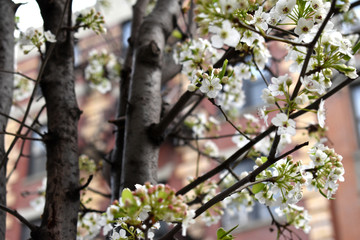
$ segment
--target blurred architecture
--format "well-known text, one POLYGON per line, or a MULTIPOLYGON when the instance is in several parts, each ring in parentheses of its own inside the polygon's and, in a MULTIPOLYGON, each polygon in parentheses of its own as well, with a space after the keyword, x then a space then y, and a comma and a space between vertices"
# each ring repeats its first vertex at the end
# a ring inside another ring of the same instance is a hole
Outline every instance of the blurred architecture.
MULTIPOLYGON (((335 147, 337 152, 344 157, 343 163, 345 168, 345 182, 341 183, 334 200, 328 201, 319 194, 311 192, 305 194, 302 204, 306 206, 312 218, 311 222, 312 230, 308 236, 299 231, 295 231, 302 239, 321 240, 352 240, 359 239, 360 233, 360 197, 360 92, 360 81, 346 88, 326 102, 327 114, 326 124, 329 128, 328 137, 330 141, 330 147, 335 147)), ((94 49, 100 50, 105 49, 109 52, 113 52, 118 56, 122 55, 127 46, 127 41, 130 31, 131 8, 126 1, 111 1, 111 7, 103 10, 107 20, 108 33, 103 36, 98 36, 89 31, 77 33, 78 41, 75 48, 77 69, 76 73, 77 81, 76 91, 80 108, 83 112, 79 124, 80 138, 79 136, 80 153, 84 153, 96 160, 101 160, 112 148, 113 126, 106 121, 114 118, 116 106, 117 90, 118 86, 114 87, 112 91, 104 95, 90 88, 84 79, 84 69, 87 64, 86 60, 90 51, 94 49)), ((32 222, 39 223, 42 209, 36 210, 28 203, 37 196, 31 193, 36 192, 41 185, 45 174, 45 149, 41 142, 35 141, 31 142, 25 141, 23 148, 19 143, 10 156, 8 167, 9 174, 17 163, 17 166, 8 183, 8 206, 17 210, 32 222), (22 147, 24 156, 17 157, 22 147)), ((178 189, 185 184, 184 179, 195 174, 197 154, 186 147, 174 148, 171 141, 165 143, 160 153, 160 162, 159 181, 166 182, 178 189)), ((271 220, 266 208, 259 206, 250 214, 239 212, 233 216, 227 215, 222 219, 221 223, 225 229, 229 229, 238 224, 236 239, 252 239, 261 240, 276 239, 276 229, 270 226, 271 220)), ((17 65, 18 71, 36 79, 40 59, 35 55, 31 54, 27 56, 19 56, 17 65)), ((253 83, 249 82, 245 83, 246 92, 248 96, 244 112, 254 112, 261 102, 258 92, 263 86, 259 80, 253 83)), ((8 215, 7 234, 7 240, 24 240, 29 238, 29 233, 26 227, 22 226, 16 219, 8 215)), ((210 227, 197 227, 190 229, 191 239, 198 239, 209 240, 216 239, 216 230, 221 224, 210 227)), ((235 147, 230 138, 215 141, 225 155, 229 155, 235 151, 235 147)), ((106 195, 109 191, 106 182, 99 173, 89 186, 94 189, 99 189, 106 195)), ((92 193, 93 205, 103 209, 109 202, 108 198, 92 193)), ((40 98, 34 102, 32 117, 43 106, 44 101, 40 98)), ((203 160, 199 170, 209 169, 213 163, 203 160)), ((11 120, 7 131, 12 132, 16 131, 18 125, 11 120)), ((307 159, 306 150, 297 153, 296 158, 307 159)), ((233 129, 224 125, 224 134, 233 134, 233 129)), ((21 107, 12 111, 14 117, 21 116, 21 107)), ((40 117, 40 123, 45 121, 45 115, 40 117)), ((277 49, 282 47, 276 44, 276 53, 282 52, 277 49)), ((174 89, 174 95, 182 89, 174 89)))

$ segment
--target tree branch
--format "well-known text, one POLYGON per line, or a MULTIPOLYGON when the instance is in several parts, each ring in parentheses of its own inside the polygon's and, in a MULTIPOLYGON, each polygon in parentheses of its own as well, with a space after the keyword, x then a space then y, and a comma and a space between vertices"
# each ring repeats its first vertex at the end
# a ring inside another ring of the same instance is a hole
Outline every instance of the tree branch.
POLYGON ((20 222, 27 226, 31 231, 35 231, 37 228, 36 226, 32 224, 25 218, 15 210, 9 208, 1 204, 0 205, 0 209, 12 215, 17 218, 20 222))
POLYGON ((326 17, 322 23, 320 27, 312 41, 307 46, 308 48, 306 56, 300 73, 298 80, 291 97, 291 100, 295 99, 295 98, 300 90, 302 84, 300 79, 305 76, 307 68, 311 58, 311 56, 313 53, 314 48, 316 44, 327 24, 333 14, 335 10, 336 2, 336 0, 332 0, 331 6, 329 11, 326 17))
POLYGON ((115 144, 113 151, 111 155, 111 175, 110 179, 111 191, 111 200, 119 199, 122 185, 123 177, 123 158, 124 150, 125 132, 126 110, 128 106, 128 99, 129 87, 131 80, 131 75, 133 62, 134 48, 136 41, 137 43, 138 32, 142 23, 149 0, 138 0, 133 7, 133 18, 131 28, 131 36, 129 40, 129 46, 127 51, 125 60, 123 68, 121 71, 120 89, 119 90, 120 93, 117 111, 117 119, 125 119, 116 125, 115 144))

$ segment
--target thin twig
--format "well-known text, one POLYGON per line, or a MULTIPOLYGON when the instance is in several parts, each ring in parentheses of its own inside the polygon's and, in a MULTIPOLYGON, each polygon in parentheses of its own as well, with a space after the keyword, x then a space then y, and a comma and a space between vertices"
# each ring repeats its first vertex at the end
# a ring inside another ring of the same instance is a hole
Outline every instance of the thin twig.
POLYGON ((236 19, 236 25, 237 23, 239 27, 244 28, 251 31, 256 33, 260 35, 266 39, 266 40, 270 40, 282 42, 287 43, 294 46, 302 46, 307 47, 308 45, 309 44, 296 42, 290 40, 274 36, 265 34, 266 33, 261 32, 250 26, 241 22, 239 19, 236 19))
POLYGON ((111 198, 111 194, 106 194, 94 189, 90 187, 88 187, 87 190, 97 194, 106 198, 111 198))
POLYGON ((174 134, 171 135, 172 137, 177 138, 183 140, 191 140, 189 141, 197 139, 198 140, 206 140, 219 139, 232 137, 237 136, 242 136, 242 134, 238 133, 234 133, 236 134, 228 134, 216 136, 200 137, 194 138, 196 137, 188 137, 180 135, 174 134))
POLYGON ((93 177, 92 173, 88 178, 86 183, 78 188, 78 192, 79 191, 83 190, 88 187, 91 182, 93 178, 93 177))
MULTIPOLYGON (((275 225, 278 230, 278 234, 279 233, 285 237, 287 237, 283 235, 283 233, 285 230, 289 232, 291 236, 293 233, 299 240, 301 239, 299 235, 295 232, 287 227, 290 225, 288 223, 282 224, 278 221, 275 218, 275 217, 272 212, 269 206, 267 206, 267 209, 272 219, 272 224, 275 225)), ((293 239, 292 237, 289 239, 293 239)))
POLYGON ((81 207, 80 212, 82 212, 81 218, 82 217, 87 213, 90 212, 100 213, 100 214, 104 213, 104 211, 95 209, 88 208, 81 202, 80 201, 80 205, 81 207))
POLYGON ((0 204, 0 209, 12 215, 17 218, 20 222, 27 226, 31 231, 35 231, 37 228, 36 226, 31 223, 25 218, 15 210, 9 208, 5 206, 0 204))
POLYGON ((0 111, 0 115, 12 120, 20 124, 23 124, 26 128, 31 130, 39 135, 43 137, 43 134, 35 128, 30 126, 15 118, 10 116, 10 115, 5 114, 1 112, 0 111))
MULTIPOLYGON (((185 120, 199 105, 205 97, 206 96, 202 94, 192 107, 182 116, 181 117, 180 119, 175 125, 169 132, 172 133, 170 132, 175 132, 179 127, 185 120)), ((198 139, 200 139, 199 137, 198 139)))
MULTIPOLYGON (((253 146, 267 136, 276 129, 274 125, 271 125, 263 132, 253 139, 243 147, 237 151, 226 160, 222 163, 213 169, 201 176, 178 191, 177 194, 184 194, 203 182, 212 177, 220 172, 236 160, 253 146)), ((352 79, 348 77, 348 78, 343 81, 338 85, 318 99, 311 104, 304 108, 309 110, 313 109, 317 109, 321 99, 325 100, 352 82, 357 79, 352 79)), ((299 110, 288 117, 294 119, 308 112, 304 110, 299 110)), ((356 74, 360 75, 360 69, 356 74)))
POLYGON ((305 76, 307 68, 311 58, 311 56, 313 53, 314 48, 316 44, 327 24, 333 14, 335 10, 336 2, 336 0, 332 0, 331 6, 329 11, 326 17, 322 23, 314 38, 313 39, 306 47, 308 47, 307 53, 303 64, 302 68, 292 95, 291 100, 295 99, 299 92, 302 84, 301 82, 301 78, 305 76))
POLYGON ((249 137, 234 125, 227 116, 227 115, 223 110, 221 106, 221 105, 216 104, 214 99, 210 99, 210 97, 208 100, 221 111, 222 115, 224 116, 226 121, 240 134, 246 138, 247 140, 251 140, 251 138, 249 137))
MULTIPOLYGON (((12 174, 15 170, 16 169, 22 155, 24 157, 23 152, 25 141, 23 141, 21 145, 20 151, 17 159, 14 165, 14 166, 8 175, 6 181, 8 182, 12 174)), ((37 124, 39 123, 38 120, 41 114, 45 108, 45 104, 39 111, 35 117, 30 127, 25 134, 26 135, 28 135, 30 133, 30 129, 34 129, 35 124, 37 124)))
POLYGON ((43 141, 43 139, 42 138, 38 138, 28 137, 24 135, 20 134, 12 133, 5 131, 0 131, 0 135, 3 134, 3 135, 7 135, 14 136, 20 138, 24 140, 39 141, 43 141))
MULTIPOLYGON (((22 122, 19 127, 17 133, 17 134, 21 134, 22 129, 30 112, 31 106, 34 100, 39 85, 46 66, 55 48, 56 44, 57 43, 52 43, 50 44, 49 45, 49 49, 47 49, 45 58, 44 58, 39 71, 38 76, 35 83, 33 91, 29 99, 22 122)), ((5 165, 7 161, 8 157, 10 153, 14 147, 19 137, 15 137, 11 143, 8 149, 1 160, 0 167, 1 170, 5 165)), ((59 22, 59 26, 55 34, 56 38, 58 38, 61 28, 61 26, 64 20, 66 11, 64 10, 61 17, 59 22)), ((66 5, 68 5, 69 1, 70 0, 67 0, 66 5)))
MULTIPOLYGON (((280 159, 272 157, 274 156, 271 150, 266 162, 251 172, 245 177, 220 193, 215 196, 195 211, 195 218, 200 215, 212 206, 217 203, 221 201, 231 194, 236 191, 240 191, 259 182, 255 180, 257 175, 258 175, 273 164, 280 159)), ((181 229, 181 225, 177 224, 168 234, 166 234, 161 240, 173 239, 172 238, 174 234, 181 229)), ((304 143, 294 147, 293 152, 308 144, 304 143)), ((276 141, 276 136, 273 145, 273 147, 277 145, 276 141)), ((263 179, 258 181, 264 181, 263 179)))
MULTIPOLYGON (((253 53, 252 54, 252 59, 255 66, 257 70, 260 74, 263 80, 267 86, 267 87, 269 86, 269 82, 267 80, 258 66, 255 60, 253 53)), ((282 113, 283 111, 278 102, 278 101, 275 100, 275 104, 282 113)))
POLYGON ((11 71, 2 69, 0 69, 0 72, 8 73, 18 75, 24 77, 24 78, 34 82, 36 82, 36 80, 20 72, 11 71))

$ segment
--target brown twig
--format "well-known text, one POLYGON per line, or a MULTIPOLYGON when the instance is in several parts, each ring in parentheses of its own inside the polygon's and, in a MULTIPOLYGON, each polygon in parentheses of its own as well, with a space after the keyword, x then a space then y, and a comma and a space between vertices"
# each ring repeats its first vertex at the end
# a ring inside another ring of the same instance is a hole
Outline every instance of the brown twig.
POLYGON ((251 138, 249 137, 233 124, 227 116, 227 115, 223 110, 221 106, 221 105, 216 104, 215 99, 209 99, 211 98, 207 99, 215 106, 219 109, 222 114, 227 122, 241 135, 245 137, 247 140, 251 140, 251 138))
POLYGON ((5 206, 0 204, 0 209, 12 215, 17 218, 20 222, 27 226, 31 231, 35 231, 37 228, 36 226, 31 223, 25 218, 15 210, 9 208, 5 206))

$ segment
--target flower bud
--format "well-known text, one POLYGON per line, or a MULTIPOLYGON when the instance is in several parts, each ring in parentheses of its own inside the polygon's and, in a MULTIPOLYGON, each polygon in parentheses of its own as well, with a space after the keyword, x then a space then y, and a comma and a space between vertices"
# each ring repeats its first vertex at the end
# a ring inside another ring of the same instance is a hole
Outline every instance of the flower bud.
POLYGON ((257 166, 261 166, 263 163, 261 159, 259 158, 258 157, 255 161, 255 163, 257 166))
POLYGON ((221 81, 223 82, 221 83, 227 83, 229 79, 229 77, 225 76, 224 76, 221 81))
POLYGON ((251 14, 247 14, 245 18, 247 22, 248 21, 252 21, 253 20, 253 16, 251 14))
POLYGON ((193 92, 195 91, 197 87, 193 84, 189 84, 188 87, 188 91, 193 92))
POLYGON ((305 184, 306 182, 306 180, 303 176, 300 180, 301 185, 302 184, 305 184))
POLYGON ((219 74, 221 70, 219 68, 215 68, 213 72, 215 76, 216 75, 220 75, 219 74))
POLYGON ((240 179, 242 179, 246 177, 247 175, 248 177, 248 172, 246 171, 242 172, 240 175, 240 179))

